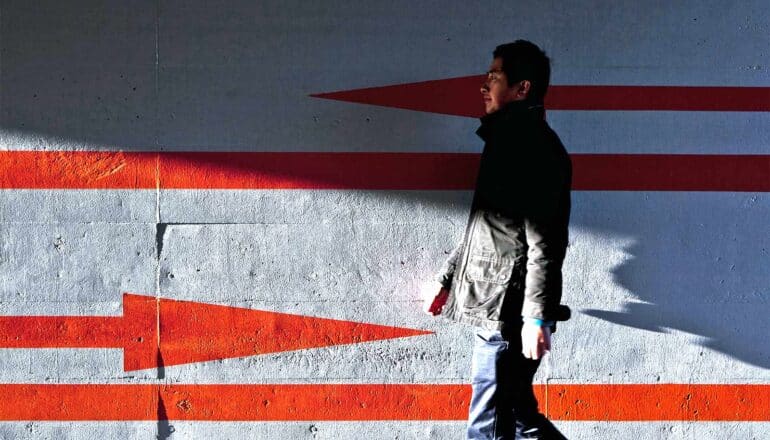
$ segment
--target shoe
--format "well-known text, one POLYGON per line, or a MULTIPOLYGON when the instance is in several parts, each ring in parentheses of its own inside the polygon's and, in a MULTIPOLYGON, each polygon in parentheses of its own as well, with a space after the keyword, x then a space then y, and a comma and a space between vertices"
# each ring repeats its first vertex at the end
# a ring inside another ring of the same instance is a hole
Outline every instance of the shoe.
POLYGON ((525 424, 519 421, 516 422, 516 429, 515 440, 569 440, 547 419, 542 414, 537 422, 525 424))

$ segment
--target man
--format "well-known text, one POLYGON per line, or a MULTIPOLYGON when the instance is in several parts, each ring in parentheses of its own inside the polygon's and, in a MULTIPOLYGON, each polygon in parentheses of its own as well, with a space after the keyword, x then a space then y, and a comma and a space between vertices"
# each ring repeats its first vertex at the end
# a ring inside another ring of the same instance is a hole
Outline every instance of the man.
POLYGON ((486 112, 477 133, 485 142, 465 236, 445 264, 426 300, 426 312, 477 326, 472 362, 472 394, 468 425, 468 439, 565 439, 539 411, 532 387, 532 379, 543 355, 550 349, 552 328, 560 317, 562 281, 561 269, 568 241, 568 225, 570 209, 571 163, 562 143, 544 119, 543 101, 550 81, 550 62, 544 52, 531 42, 520 40, 496 47, 486 80, 481 88, 486 112))

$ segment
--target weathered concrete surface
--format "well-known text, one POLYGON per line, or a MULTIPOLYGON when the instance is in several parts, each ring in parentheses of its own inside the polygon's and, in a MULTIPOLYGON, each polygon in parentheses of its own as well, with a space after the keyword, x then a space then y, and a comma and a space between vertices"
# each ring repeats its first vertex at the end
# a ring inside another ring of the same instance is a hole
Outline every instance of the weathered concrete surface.
POLYGON ((4 314, 29 314, 32 310, 41 315, 79 311, 72 314, 100 314, 100 309, 95 304, 108 304, 104 310, 119 311, 121 292, 128 290, 143 290, 150 294, 154 292, 154 271, 156 265, 154 231, 156 225, 136 223, 117 224, 97 223, 63 223, 57 224, 35 223, 6 223, 0 233, 2 240, 2 293, 0 293, 4 314))
POLYGON ((158 427, 157 423, 123 422, 72 422, 68 423, 50 422, 46 423, 32 422, 1 422, 0 427, 0 438, 7 439, 32 440, 56 440, 60 439, 75 440, 83 440, 101 438, 144 439, 151 439, 156 438, 158 427))
POLYGON ((74 3, 47 1, 31 3, 20 0, 6 0, 1 4, 2 76, 2 107, 0 111, 0 123, 3 128, 0 140, 4 148, 53 150, 66 149, 105 149, 128 148, 139 146, 152 148, 155 144, 155 110, 157 106, 155 41, 156 27, 155 2, 146 0, 119 2, 82 1, 74 3))
MULTIPOLYGON (((555 364, 554 377, 616 382, 722 382, 766 379, 770 358, 762 348, 762 336, 769 325, 766 319, 766 286, 770 284, 765 264, 770 236, 748 236, 742 231, 761 230, 770 212, 770 199, 763 194, 696 193, 576 193, 571 244, 565 271, 565 302, 586 312, 560 328, 556 345, 567 344, 571 362, 555 364), (599 356, 580 347, 596 347, 613 345, 613 356, 599 356), (626 369, 628 358, 641 368, 626 369), (740 210, 744 215, 732 218, 729 213, 740 210), (619 324, 627 327, 622 331, 612 331, 619 324)), ((257 224, 168 225, 161 262, 161 294, 165 297, 199 300, 216 297, 221 302, 349 319, 360 315, 421 329, 433 322, 417 313, 414 301, 418 284, 435 270, 435 256, 447 253, 462 230, 466 215, 461 208, 454 217, 424 217, 413 201, 400 199, 382 200, 374 193, 356 196, 355 203, 340 204, 334 192, 321 193, 308 208, 305 193, 289 191, 279 202, 272 198, 270 218, 239 218, 257 224), (403 213, 399 216, 380 219, 377 212, 403 213), (296 206, 306 207, 297 216, 296 206)), ((430 368, 428 359, 420 375, 432 370, 447 372, 442 362, 430 368)), ((295 368, 299 364, 287 361, 283 367, 265 369, 272 372, 295 368)), ((454 340, 460 330, 449 326, 446 341, 454 340)), ((211 199, 199 199, 193 206, 204 209, 211 199)), ((313 362, 307 364, 307 375, 317 371, 313 362)), ((434 352, 428 341, 421 345, 424 351, 434 352)), ((463 371, 462 365, 452 367, 452 371, 463 371)), ((254 196, 257 205, 263 198, 254 196)))
POLYGON ((13 190, 4 190, 0 199, 0 219, 3 224, 25 223, 48 224, 107 223, 155 223, 157 215, 157 195, 155 190, 110 190, 88 191, 59 189, 54 191, 41 190, 15 189, 13 190))
MULTIPOLYGON (((761 440, 770 427, 769 423, 725 423, 703 422, 696 423, 628 422, 623 423, 589 422, 563 422, 559 424, 563 433, 571 439, 607 437, 614 439, 635 438, 673 440, 687 440, 709 438, 735 438, 761 440)), ((206 423, 174 422, 163 429, 174 434, 168 438, 181 437, 192 440, 201 440, 216 437, 225 440, 237 440, 248 438, 271 440, 288 439, 331 440, 341 438, 354 438, 362 434, 361 424, 354 422, 337 423, 329 422, 308 422, 245 424, 234 422, 206 423)), ((155 438, 157 425, 153 423, 88 422, 64 423, 49 422, 45 423, 34 422, 12 423, 0 423, 0 437, 23 440, 54 439, 70 439, 75 440, 113 437, 134 439, 155 438)), ((464 427, 463 422, 387 422, 368 422, 364 432, 367 438, 374 440, 400 439, 409 440, 460 440, 464 438, 460 433, 464 427)))
MULTIPOLYGON (((652 3, 648 2, 493 2, 484 7, 458 2, 283 2, 230 1, 225 5, 199 1, 70 2, 5 0, 0 5, 0 148, 17 150, 427 151, 478 152, 477 120, 309 98, 308 94, 470 75, 486 70, 495 44, 523 37, 542 45, 553 58, 553 84, 770 86, 770 9, 765 1, 652 3)), ((124 373, 120 349, 1 349, 0 383, 466 383, 469 377, 470 330, 422 315, 415 297, 418 284, 431 276, 462 231, 470 198, 467 192, 381 191, 323 191, 50 190, 0 189, 0 315, 120 315, 122 291, 172 298, 430 330, 434 335, 200 363, 124 373)), ((564 299, 579 312, 556 333, 553 356, 538 373, 538 383, 769 383, 770 355, 763 337, 769 331, 770 199, 767 194, 739 193, 576 192, 564 299)), ((572 153, 768 154, 768 113, 553 111, 547 117, 572 153)), ((0 422, 1 438, 300 438, 461 438, 462 422, 235 423, 185 422, 19 422, 0 422)), ((558 422, 569 438, 640 438, 660 439, 767 438, 769 423, 697 422, 558 422)))

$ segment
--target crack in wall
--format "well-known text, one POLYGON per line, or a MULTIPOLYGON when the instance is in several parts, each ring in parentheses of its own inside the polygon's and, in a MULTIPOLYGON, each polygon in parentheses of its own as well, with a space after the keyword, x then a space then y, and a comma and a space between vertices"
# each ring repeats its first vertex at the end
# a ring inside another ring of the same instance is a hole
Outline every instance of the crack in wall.
MULTIPOLYGON (((156 286, 156 320, 158 340, 157 345, 157 379, 162 380, 166 379, 164 363, 161 350, 160 329, 160 302, 161 288, 160 284, 162 251, 168 224, 161 222, 160 191, 161 187, 160 170, 160 150, 159 99, 159 44, 160 22, 160 0, 156 0, 155 29, 155 70, 154 74, 155 98, 155 122, 154 133, 156 152, 155 177, 156 189, 156 204, 155 209, 156 231, 156 277, 155 282, 156 286)), ((168 416, 162 394, 162 385, 158 383, 158 398, 156 436, 157 440, 168 440, 175 431, 174 427, 169 423, 168 416)))

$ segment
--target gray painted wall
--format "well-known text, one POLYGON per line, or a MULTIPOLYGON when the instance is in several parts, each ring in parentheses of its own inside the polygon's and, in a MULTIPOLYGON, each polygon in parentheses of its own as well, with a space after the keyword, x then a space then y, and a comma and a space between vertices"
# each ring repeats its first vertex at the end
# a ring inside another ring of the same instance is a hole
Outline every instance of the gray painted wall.
MULTIPOLYGON (((470 75, 485 71, 496 44, 523 37, 540 44, 553 59, 553 84, 770 86, 770 7, 766 1, 443 2, 157 1, 1 1, 0 6, 0 150, 242 151, 352 151, 477 152, 481 147, 474 119, 315 99, 308 94, 470 75)), ((434 330, 435 335, 169 367, 160 381, 156 371, 123 372, 119 349, 0 349, 0 383, 205 383, 468 382, 471 336, 467 328, 422 316, 417 298, 417 285, 430 277, 462 231, 471 194, 451 191, 47 190, 0 189, 0 315, 118 315, 123 290, 181 299, 434 330), (157 240, 158 223, 172 223, 157 240)), ((550 364, 539 371, 538 382, 599 383, 768 383, 770 379, 769 319, 770 307, 770 194, 758 193, 624 192, 575 192, 570 251, 565 268, 565 301, 581 312, 558 332, 550 364)), ((770 113, 552 111, 548 118, 571 153, 665 153, 770 154, 770 113)), ((462 422, 292 423, 173 423, 86 423, 18 421, 0 424, 1 438, 203 438, 360 438, 461 438, 462 422)), ((770 437, 769 423, 559 422, 569 438, 717 439, 770 437)))

